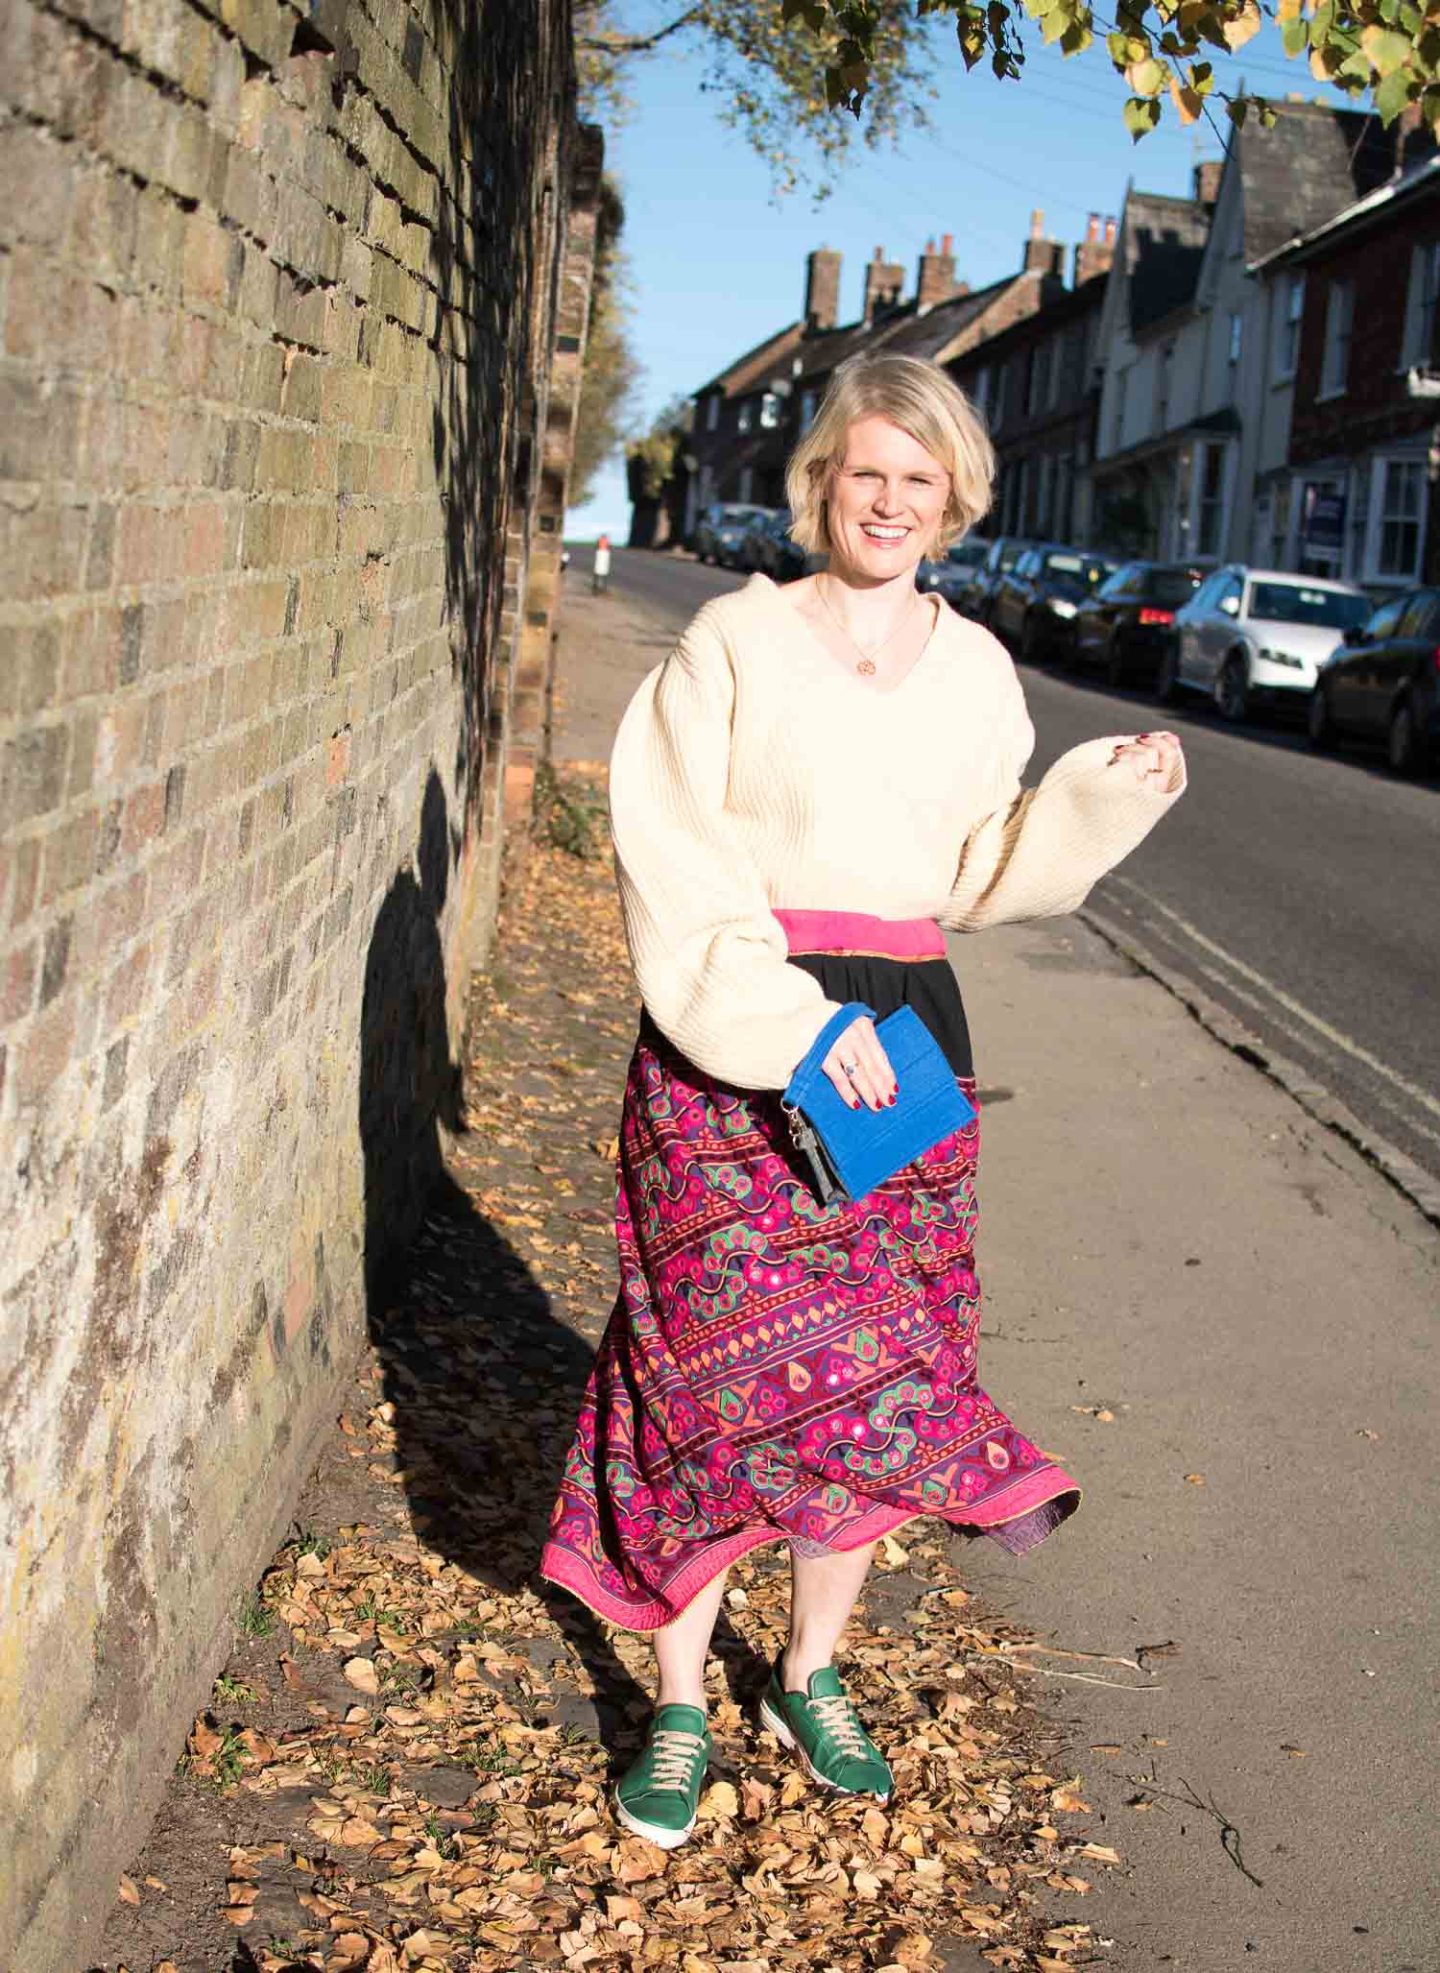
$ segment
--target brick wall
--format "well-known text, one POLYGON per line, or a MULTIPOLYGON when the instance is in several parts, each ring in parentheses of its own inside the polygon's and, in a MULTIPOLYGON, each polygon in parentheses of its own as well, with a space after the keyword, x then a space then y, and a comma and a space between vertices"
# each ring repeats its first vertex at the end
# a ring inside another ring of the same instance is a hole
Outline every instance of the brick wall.
POLYGON ((1420 432, 1435 424, 1435 401, 1409 396, 1405 371, 1400 370, 1412 247, 1440 238, 1440 196, 1423 201, 1410 200, 1391 218, 1356 236, 1343 237, 1307 258, 1304 268, 1306 282, 1289 456, 1292 463, 1304 463, 1420 432), (1344 392, 1327 398, 1321 391, 1329 288, 1334 280, 1350 281, 1354 292, 1349 368, 1344 392))
MULTIPOLYGON (((84 1962, 86 1942, 229 1638, 237 1596, 271 1552, 394 1242, 410 1232, 453 1111, 468 965, 485 941, 499 878, 522 617, 548 610, 565 463, 557 454, 585 312, 596 146, 574 132, 566 0, 105 0, 2 0, 0 16, 0 484, 0 1371, 0 1965, 28 1973, 84 1962)), ((531 755, 549 634, 533 621, 519 687, 531 755)))

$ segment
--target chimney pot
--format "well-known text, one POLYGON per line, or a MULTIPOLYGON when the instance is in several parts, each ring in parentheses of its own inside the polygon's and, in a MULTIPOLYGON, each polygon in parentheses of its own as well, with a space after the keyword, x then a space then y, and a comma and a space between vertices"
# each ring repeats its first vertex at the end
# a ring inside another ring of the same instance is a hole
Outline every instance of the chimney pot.
POLYGON ((1044 238, 1044 215, 1042 209, 1032 209, 1030 217, 1030 237, 1037 240, 1044 238))
POLYGON ((941 252, 948 256, 953 254, 953 234, 947 233, 942 236, 941 243, 941 252))

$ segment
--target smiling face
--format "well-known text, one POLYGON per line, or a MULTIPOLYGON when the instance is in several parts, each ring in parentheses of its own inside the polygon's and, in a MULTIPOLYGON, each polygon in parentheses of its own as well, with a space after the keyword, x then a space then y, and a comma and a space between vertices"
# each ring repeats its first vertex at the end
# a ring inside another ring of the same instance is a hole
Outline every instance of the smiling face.
POLYGON ((951 486, 950 475, 941 462, 898 425, 879 415, 869 415, 849 425, 842 456, 831 466, 826 483, 826 518, 832 558, 852 580, 883 582, 911 573, 931 546, 947 507, 951 486))

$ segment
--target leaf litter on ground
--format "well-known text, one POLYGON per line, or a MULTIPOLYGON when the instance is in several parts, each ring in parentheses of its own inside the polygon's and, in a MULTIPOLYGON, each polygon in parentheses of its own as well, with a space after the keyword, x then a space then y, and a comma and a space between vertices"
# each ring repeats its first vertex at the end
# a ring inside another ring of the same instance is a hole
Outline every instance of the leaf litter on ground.
MULTIPOLYGON (((490 1973, 537 1966, 714 1973, 863 1973, 942 1964, 944 1939, 971 1940, 987 1964, 1024 1973, 1071 1967, 1094 1944, 1088 1925, 1057 1921, 1055 1903, 1091 1888, 1075 1865, 1115 1867, 1117 1853, 1062 1825, 1088 1811, 1077 1778, 1046 1767, 1057 1737, 1032 1700, 1034 1638, 972 1604, 941 1523, 918 1520, 883 1545, 867 1600, 848 1629, 841 1666, 862 1717, 893 1763, 896 1793, 886 1805, 824 1796, 754 1719, 751 1703, 784 1636, 788 1578, 780 1550, 758 1550, 734 1569, 709 1671, 715 1756, 694 1839, 670 1854, 616 1827, 607 1794, 643 1734, 651 1682, 648 1642, 598 1623, 533 1573, 590 1350, 609 1310, 615 1113, 636 1011, 607 859, 537 845, 511 893, 465 1077, 468 1130, 446 1143, 450 1203, 425 1223, 319 1469, 365 1512, 329 1527, 315 1519, 276 1555, 258 1591, 275 1635, 244 1639, 226 1692, 251 1689, 244 1725, 213 1712, 197 1719, 172 1790, 211 1790, 246 1837, 189 1863, 207 1873, 220 1930, 239 1930, 260 1973, 490 1973), (278 1886, 292 1919, 281 1934, 265 1917, 278 1886)), ((158 1891, 112 1921, 106 1967, 157 1968, 191 1942, 165 1935, 158 1891)), ((122 1881, 122 1897, 175 1875, 176 1856, 145 1855, 122 1881)), ((585 785, 567 792, 577 809, 600 799, 585 785)))

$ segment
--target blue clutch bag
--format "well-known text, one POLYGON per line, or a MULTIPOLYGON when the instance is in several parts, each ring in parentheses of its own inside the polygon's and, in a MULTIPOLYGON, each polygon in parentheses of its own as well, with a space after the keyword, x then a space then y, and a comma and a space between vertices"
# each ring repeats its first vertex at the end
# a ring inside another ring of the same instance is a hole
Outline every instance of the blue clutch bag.
POLYGON ((798 1154, 806 1166, 812 1189, 822 1205, 837 1197, 858 1200, 950 1134, 974 1122, 977 1112, 960 1091, 953 1071, 938 1043, 912 1008, 904 1007, 876 1024, 876 1032, 897 1079, 898 1089, 894 1105, 875 1112, 865 1105, 851 1110, 821 1067, 840 1034, 860 1016, 875 1018, 870 1007, 851 1002, 830 1019, 794 1072, 781 1098, 798 1154))

